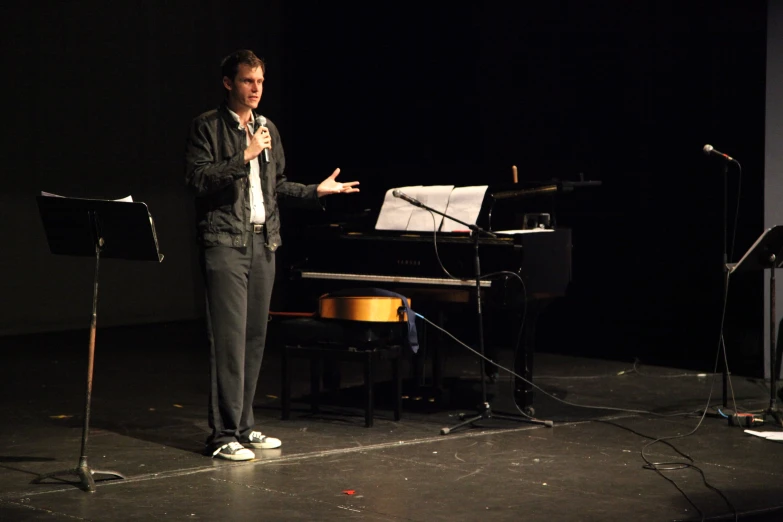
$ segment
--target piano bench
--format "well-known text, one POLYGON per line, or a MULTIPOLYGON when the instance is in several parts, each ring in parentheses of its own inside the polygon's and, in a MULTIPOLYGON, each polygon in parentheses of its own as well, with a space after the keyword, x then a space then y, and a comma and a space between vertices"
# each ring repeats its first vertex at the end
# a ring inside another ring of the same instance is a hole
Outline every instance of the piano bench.
POLYGON ((401 362, 402 346, 394 345, 363 349, 350 348, 344 344, 323 344, 307 344, 306 345, 288 344, 283 345, 282 362, 282 420, 290 419, 291 399, 292 368, 291 359, 296 358, 306 358, 310 360, 311 402, 311 411, 315 413, 319 412, 319 402, 324 361, 334 362, 345 361, 359 361, 363 364, 364 382, 365 427, 373 427, 375 395, 374 390, 376 368, 381 361, 388 360, 392 362, 393 378, 394 420, 399 421, 401 417, 402 403, 401 362))

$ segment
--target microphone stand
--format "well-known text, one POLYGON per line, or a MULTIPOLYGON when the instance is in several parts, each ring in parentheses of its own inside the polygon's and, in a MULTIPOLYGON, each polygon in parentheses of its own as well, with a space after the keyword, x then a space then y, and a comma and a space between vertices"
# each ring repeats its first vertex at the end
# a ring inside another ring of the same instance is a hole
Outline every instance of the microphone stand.
MULTIPOLYGON (((716 153, 724 160, 722 165, 723 191, 723 224, 723 244, 722 263, 723 283, 722 285, 724 302, 728 297, 728 291, 730 268, 728 254, 728 173, 729 163, 734 162, 740 164, 735 160, 721 153, 716 153)), ((721 327, 719 350, 724 352, 721 358, 722 380, 722 407, 724 413, 728 411, 728 390, 729 370, 727 360, 725 341, 721 327)), ((715 412, 709 411, 709 406, 707 409, 710 416, 715 417, 722 417, 719 412, 715 412)), ((738 413, 732 410, 732 414, 738 413)), ((709 153, 706 149, 705 145, 705 152, 709 153)))
MULTIPOLYGON (((728 299, 728 273, 729 268, 728 249, 727 243, 728 229, 728 171, 729 161, 724 161, 722 170, 723 176, 723 287, 724 293, 723 300, 728 299)), ((723 409, 726 410, 728 406, 728 369, 725 351, 726 350, 725 341, 723 337, 723 331, 721 331, 721 349, 724 350, 724 357, 721 357, 722 363, 722 400, 723 409)))
POLYGON ((487 399, 487 391, 485 371, 485 350, 481 291, 481 278, 479 248, 479 241, 481 233, 492 238, 497 238, 497 235, 474 224, 470 224, 455 218, 445 213, 432 208, 415 199, 403 194, 395 195, 413 205, 435 213, 452 220, 468 228, 474 240, 474 268, 478 329, 479 353, 481 388, 481 403, 477 407, 477 415, 469 418, 460 415, 461 422, 449 428, 442 428, 440 434, 445 435, 461 427, 472 424, 482 419, 496 418, 552 427, 554 423, 550 420, 543 420, 500 414, 494 414, 487 399))
MULTIPOLYGON (((729 165, 733 160, 724 157, 722 169, 723 185, 723 255, 722 261, 723 275, 723 300, 728 299, 729 272, 728 233, 728 171, 729 165)), ((722 376, 722 406, 724 412, 728 411, 728 390, 729 370, 727 360, 725 341, 723 335, 723 331, 721 328, 720 349, 724 352, 721 358, 722 376)), ((736 410, 730 413, 737 414, 736 410)))

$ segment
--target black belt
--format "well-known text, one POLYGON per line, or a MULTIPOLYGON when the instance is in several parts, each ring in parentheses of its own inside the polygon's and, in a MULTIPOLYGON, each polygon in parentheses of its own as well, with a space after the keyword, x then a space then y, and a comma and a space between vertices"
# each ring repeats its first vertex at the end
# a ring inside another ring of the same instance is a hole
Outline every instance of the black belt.
POLYGON ((253 230, 254 234, 258 234, 263 233, 264 227, 264 225, 262 224, 253 224, 253 230))

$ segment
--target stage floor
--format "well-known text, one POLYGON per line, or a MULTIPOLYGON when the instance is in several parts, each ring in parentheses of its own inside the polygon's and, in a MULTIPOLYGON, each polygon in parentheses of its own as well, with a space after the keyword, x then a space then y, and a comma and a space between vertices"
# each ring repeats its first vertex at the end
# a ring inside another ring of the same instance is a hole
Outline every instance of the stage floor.
MULTIPOLYGON (((76 467, 80 457, 88 331, 0 338, 3 424, 0 430, 0 521, 296 520, 443 521, 463 520, 598 521, 732 520, 783 520, 783 444, 746 433, 720 417, 722 394, 720 377, 633 362, 632 346, 626 362, 537 353, 535 383, 542 388, 534 403, 537 417, 555 422, 553 428, 491 418, 441 436, 440 429, 457 424, 460 413, 472 415, 481 398, 478 362, 469 352, 453 346, 447 361, 445 396, 406 392, 402 421, 392 421, 387 382, 379 384, 375 426, 366 429, 359 401, 361 374, 351 366, 343 367, 343 389, 325 395, 320 415, 309 414, 307 362, 297 362, 292 419, 280 420, 280 353, 269 346, 254 406, 261 430, 284 441, 280 450, 256 450, 256 460, 236 463, 214 460, 200 455, 207 433, 206 410, 207 368, 203 336, 197 323, 98 329, 88 457, 92 469, 119 471, 126 478, 100 481, 94 493, 86 493, 71 483, 50 479, 41 484, 30 483, 41 474, 76 467), (649 444, 659 437, 678 437, 664 442, 649 444), (560 401, 598 408, 577 407, 560 401)), ((738 411, 763 410, 770 405, 766 382, 734 376, 731 383, 738 411)), ((511 377, 501 373, 500 381, 486 386, 494 412, 515 413, 511 377)), ((511 352, 500 351, 499 363, 511 366, 511 352)), ((767 422, 754 430, 782 433, 767 422)))

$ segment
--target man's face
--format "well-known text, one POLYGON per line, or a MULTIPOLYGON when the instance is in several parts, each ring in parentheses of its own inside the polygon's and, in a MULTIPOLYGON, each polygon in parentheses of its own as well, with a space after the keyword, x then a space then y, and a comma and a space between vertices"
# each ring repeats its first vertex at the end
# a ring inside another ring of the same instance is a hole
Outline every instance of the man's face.
POLYGON ((263 71, 261 67, 252 68, 245 64, 239 64, 237 75, 233 80, 226 77, 223 78, 223 83, 228 92, 228 101, 233 110, 256 109, 259 103, 262 94, 264 77, 263 71))

